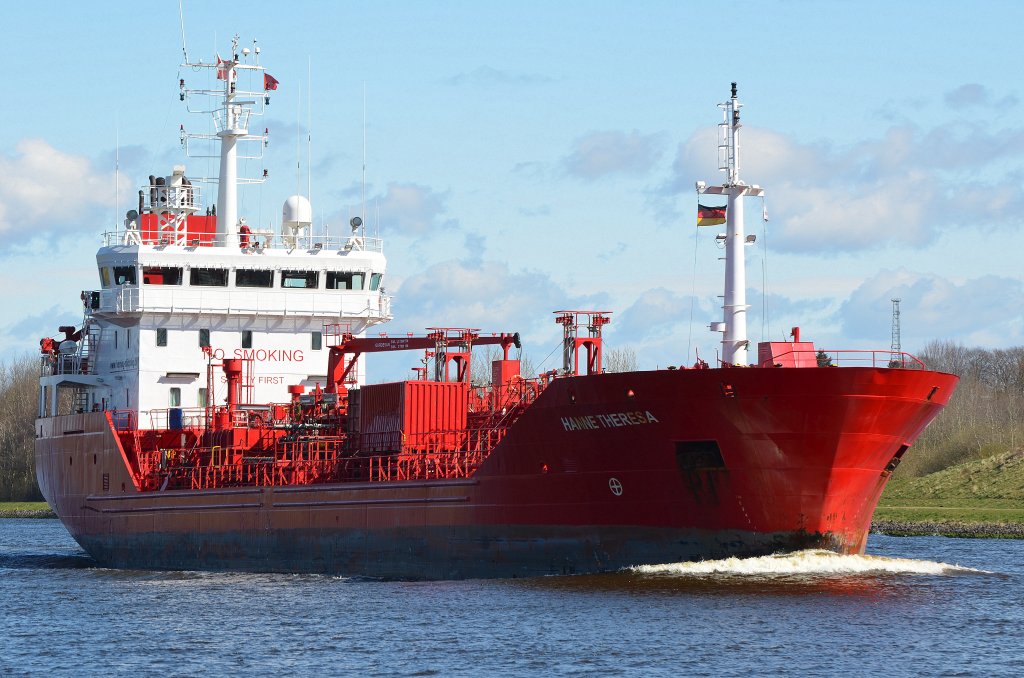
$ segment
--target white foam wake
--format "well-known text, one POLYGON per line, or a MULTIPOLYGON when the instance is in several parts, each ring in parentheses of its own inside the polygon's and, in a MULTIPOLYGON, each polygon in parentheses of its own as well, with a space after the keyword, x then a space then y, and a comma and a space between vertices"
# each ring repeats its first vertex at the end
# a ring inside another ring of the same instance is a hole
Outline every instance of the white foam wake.
POLYGON ((638 566, 628 569, 639 574, 648 574, 705 577, 714 575, 763 576, 813 575, 821 576, 885 574, 943 575, 971 573, 990 574, 982 570, 939 562, 868 555, 842 555, 824 550, 806 550, 796 552, 749 558, 732 557, 727 559, 638 566))

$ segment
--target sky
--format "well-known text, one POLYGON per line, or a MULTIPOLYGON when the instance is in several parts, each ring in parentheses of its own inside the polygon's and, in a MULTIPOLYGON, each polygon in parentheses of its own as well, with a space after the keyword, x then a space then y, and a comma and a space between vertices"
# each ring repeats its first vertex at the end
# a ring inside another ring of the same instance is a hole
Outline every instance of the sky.
POLYGON ((262 121, 272 139, 263 163, 248 163, 241 172, 269 171, 269 182, 243 191, 239 214, 262 227, 277 226, 284 199, 309 187, 317 228, 343 234, 350 216, 365 211, 370 231, 383 237, 395 319, 382 329, 392 334, 445 325, 520 332, 536 369, 557 368, 560 331, 551 312, 563 309, 609 310, 605 348, 634 350, 642 370, 715 358, 721 337, 707 328, 722 315, 723 264, 713 228, 695 228, 695 180, 718 184, 716 126, 734 80, 743 106, 742 179, 766 188, 767 223, 759 200, 746 201, 746 229, 758 239, 747 251, 750 340, 784 340, 793 325, 822 349, 890 349, 893 297, 901 298, 901 346, 914 353, 937 339, 993 349, 1024 345, 1024 110, 1020 26, 1024 24, 1024 2, 993 2, 705 2, 184 2, 181 23, 178 2, 19 3, 5 9, 7 33, 1 46, 6 94, 0 117, 0 273, 6 322, 0 326, 0 356, 31 353, 58 325, 81 323, 80 291, 98 287, 94 256, 102 232, 119 226, 147 177, 186 163, 190 174, 214 172, 207 160, 184 158, 177 130, 209 127, 177 101, 180 76, 194 87, 209 75, 181 68, 184 47, 192 61, 229 54, 232 34, 261 47, 261 63, 281 82, 262 121))

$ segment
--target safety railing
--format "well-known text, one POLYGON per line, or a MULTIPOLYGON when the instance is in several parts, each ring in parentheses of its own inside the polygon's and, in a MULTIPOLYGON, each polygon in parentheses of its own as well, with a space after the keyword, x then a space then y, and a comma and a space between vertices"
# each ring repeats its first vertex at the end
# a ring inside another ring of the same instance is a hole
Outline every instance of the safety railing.
POLYGON ((758 367, 771 367, 776 363, 781 363, 784 356, 792 356, 806 364, 811 364, 821 367, 867 367, 924 370, 928 368, 921 360, 909 353, 886 350, 855 349, 833 350, 820 349, 806 350, 797 349, 781 353, 768 360, 762 361, 758 367))
POLYGON ((141 230, 137 228, 118 228, 104 232, 103 237, 104 246, 111 247, 126 245, 143 245, 175 247, 183 251, 189 251, 199 247, 229 247, 252 253, 268 249, 306 252, 310 254, 358 252, 383 252, 383 239, 374 237, 327 235, 301 235, 275 234, 263 229, 255 229, 241 241, 238 235, 229 238, 224 236, 218 237, 204 230, 190 231, 187 226, 182 233, 141 230))
POLYGON ((155 312, 201 313, 337 316, 373 319, 390 317, 392 297, 379 292, 315 289, 247 289, 173 286, 124 286, 101 290, 99 310, 116 313, 155 312))

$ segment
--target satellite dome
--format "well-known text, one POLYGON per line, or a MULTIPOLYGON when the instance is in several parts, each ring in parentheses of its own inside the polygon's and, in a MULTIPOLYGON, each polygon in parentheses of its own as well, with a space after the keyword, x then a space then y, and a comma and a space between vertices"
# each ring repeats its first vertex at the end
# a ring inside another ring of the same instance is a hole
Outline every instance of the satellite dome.
POLYGON ((299 195, 293 195, 285 201, 282 212, 282 226, 291 229, 298 229, 312 224, 312 215, 311 206, 309 200, 303 196, 299 195))

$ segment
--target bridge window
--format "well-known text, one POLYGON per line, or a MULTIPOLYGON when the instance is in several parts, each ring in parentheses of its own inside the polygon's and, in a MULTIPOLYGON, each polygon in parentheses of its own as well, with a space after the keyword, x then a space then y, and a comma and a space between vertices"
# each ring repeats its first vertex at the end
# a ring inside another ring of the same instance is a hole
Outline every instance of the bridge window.
POLYGON ((242 330, 242 347, 247 349, 252 348, 252 330, 242 330))
POLYGON ((156 333, 156 345, 159 347, 167 347, 167 328, 157 328, 156 333))
POLYGON ((382 280, 383 274, 377 273, 372 273, 370 279, 370 291, 377 291, 380 286, 382 280))
POLYGON ((322 350, 322 333, 319 331, 313 331, 311 334, 311 349, 317 351, 322 350))
POLYGON ((199 347, 210 347, 210 329, 199 329, 199 347))
POLYGON ((190 285, 197 286, 227 286, 228 278, 228 273, 227 269, 208 268, 192 268, 190 271, 190 285))
POLYGON ((108 267, 100 267, 99 270, 102 288, 106 288, 110 287, 111 283, 111 279, 110 270, 108 267))
POLYGON ((136 266, 115 266, 113 269, 115 284, 118 285, 133 285, 137 284, 136 271, 136 266))
POLYGON ((271 288, 273 285, 273 270, 257 270, 241 269, 236 271, 236 287, 248 287, 271 288))
POLYGON ((143 266, 143 280, 144 284, 153 285, 181 285, 183 278, 183 270, 179 267, 169 267, 143 266))
POLYGON ((286 288, 301 288, 314 289, 318 287, 318 273, 314 271, 295 271, 281 270, 281 287, 286 288))
POLYGON ((362 290, 364 285, 364 274, 360 272, 343 272, 329 271, 327 274, 327 289, 362 290))

